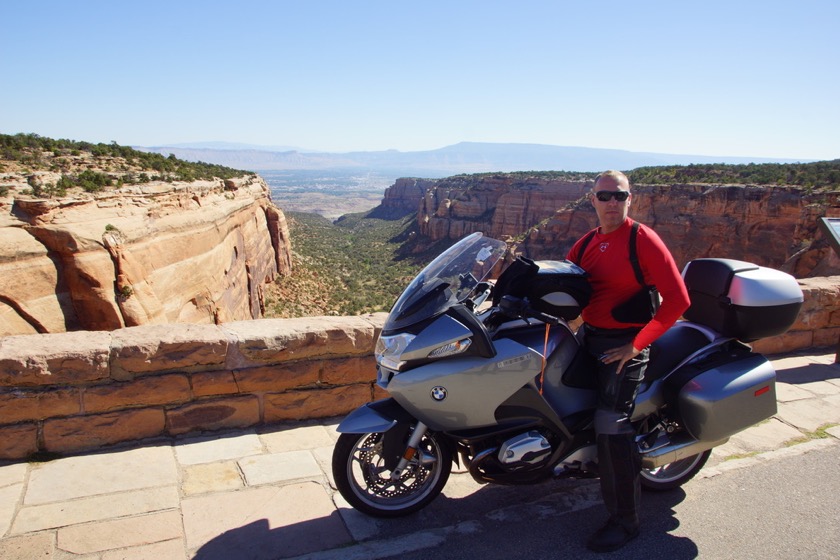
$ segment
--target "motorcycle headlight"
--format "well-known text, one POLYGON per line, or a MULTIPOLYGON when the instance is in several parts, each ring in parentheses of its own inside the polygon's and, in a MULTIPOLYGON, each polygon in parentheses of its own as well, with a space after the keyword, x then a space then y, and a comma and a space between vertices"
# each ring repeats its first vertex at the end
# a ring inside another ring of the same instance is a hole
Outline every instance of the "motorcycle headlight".
POLYGON ((410 343, 414 340, 415 335, 404 333, 391 336, 380 336, 376 343, 375 354, 377 364, 391 370, 398 371, 406 362, 400 359, 402 354, 410 343))

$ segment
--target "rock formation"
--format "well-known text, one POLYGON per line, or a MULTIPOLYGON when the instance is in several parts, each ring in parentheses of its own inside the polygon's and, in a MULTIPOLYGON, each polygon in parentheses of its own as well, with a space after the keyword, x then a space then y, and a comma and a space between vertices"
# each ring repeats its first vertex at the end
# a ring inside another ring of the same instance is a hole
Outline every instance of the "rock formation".
POLYGON ((41 200, 12 193, 0 200, 0 336, 13 334, 50 333, 80 330, 110 330, 137 325, 184 322, 193 323, 217 323, 262 317, 263 285, 290 271, 291 259, 288 228, 283 213, 271 203, 268 187, 260 177, 250 175, 237 179, 170 183, 154 182, 92 194, 41 200))
POLYGON ((417 212, 419 201, 423 199, 427 190, 435 185, 435 180, 411 178, 398 178, 394 184, 385 191, 384 196, 379 206, 375 208, 372 217, 383 218, 385 219, 404 216, 411 213, 417 212))
MULTIPOLYGON (((818 229, 818 219, 823 216, 840 216, 840 191, 812 193, 798 187, 689 184, 674 185, 635 185, 631 216, 652 227, 666 240, 681 268, 688 260, 704 257, 727 257, 782 269, 799 278, 840 274, 840 262, 818 229)), ((591 181, 571 181, 537 173, 532 175, 517 173, 453 177, 423 184, 414 183, 411 189, 399 181, 386 192, 385 199, 391 207, 417 205, 419 230, 429 245, 445 239, 454 240, 476 231, 513 242, 515 250, 535 259, 562 259, 574 241, 598 224, 595 211, 583 196, 591 187, 591 181), (425 192, 420 196, 418 187, 425 187, 425 192)))

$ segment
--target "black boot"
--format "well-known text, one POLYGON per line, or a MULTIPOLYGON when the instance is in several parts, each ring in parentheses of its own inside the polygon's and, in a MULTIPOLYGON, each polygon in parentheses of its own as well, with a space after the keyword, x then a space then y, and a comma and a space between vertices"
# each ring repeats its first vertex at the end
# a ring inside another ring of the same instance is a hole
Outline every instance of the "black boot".
POLYGON ((597 552, 608 552, 616 550, 620 548, 639 535, 639 522, 637 516, 622 516, 614 515, 609 518, 606 524, 597 531, 588 541, 587 546, 590 550, 597 552))
POLYGON ((641 487, 640 482, 641 461, 635 445, 633 434, 600 434, 597 438, 599 461, 599 472, 602 494, 606 508, 610 514, 610 520, 588 541, 588 547, 593 551, 606 552, 620 548, 639 534, 639 526, 638 513, 641 487))

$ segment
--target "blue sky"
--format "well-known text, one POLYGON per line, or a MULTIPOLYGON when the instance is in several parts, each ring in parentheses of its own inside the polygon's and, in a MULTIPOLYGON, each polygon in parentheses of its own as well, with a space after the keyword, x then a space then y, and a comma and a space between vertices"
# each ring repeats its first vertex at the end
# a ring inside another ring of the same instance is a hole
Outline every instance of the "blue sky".
POLYGON ((147 146, 204 141, 222 141, 334 151, 397 149, 403 151, 434 149, 462 141, 535 143, 685 154, 810 159, 840 159, 840 3, 835 0, 761 1, 474 1, 463 2, 202 0, 86 1, 1 0, 0 5, 0 133, 33 132, 47 137, 147 146))

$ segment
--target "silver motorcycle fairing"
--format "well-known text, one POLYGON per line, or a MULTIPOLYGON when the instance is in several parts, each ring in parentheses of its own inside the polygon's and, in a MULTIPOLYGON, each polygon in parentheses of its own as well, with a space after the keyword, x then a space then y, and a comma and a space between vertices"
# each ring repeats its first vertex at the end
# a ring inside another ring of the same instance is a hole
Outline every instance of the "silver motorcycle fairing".
POLYGON ((385 432, 391 429, 398 423, 396 419, 385 415, 374 407, 375 403, 367 403, 354 410, 344 418, 337 428, 338 433, 355 433, 360 434, 385 432))
POLYGON ((461 356, 427 364, 393 376, 383 387, 412 415, 436 431, 455 431, 492 426, 496 424, 495 410, 520 389, 529 384, 536 388, 536 377, 541 369, 542 357, 536 350, 510 340, 495 340, 496 356, 492 358, 461 356))

